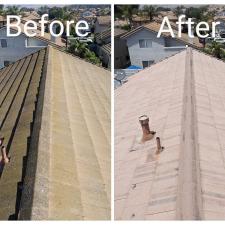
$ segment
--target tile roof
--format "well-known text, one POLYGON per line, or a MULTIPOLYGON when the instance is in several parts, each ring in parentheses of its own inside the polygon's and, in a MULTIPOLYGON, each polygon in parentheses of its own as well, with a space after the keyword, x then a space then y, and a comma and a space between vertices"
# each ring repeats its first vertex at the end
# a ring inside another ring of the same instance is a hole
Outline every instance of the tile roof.
POLYGON ((1 129, 1 135, 5 136, 7 144, 9 138, 11 145, 9 151, 12 161, 4 167, 0 181, 1 190, 0 195, 0 219, 16 218, 37 220, 60 219, 68 220, 73 219, 110 219, 110 166, 110 95, 110 72, 50 46, 47 50, 43 50, 14 63, 0 71, 0 78, 4 76, 9 80, 6 86, 4 80, 0 87, 4 88, 0 94, 0 98, 4 101, 1 107, 4 124, 1 129), (28 84, 30 76, 35 80, 28 84), (40 84, 38 78, 42 77, 40 84), (27 148, 27 140, 30 144, 27 148), (15 204, 17 207, 15 213, 15 204))
POLYGON ((101 41, 105 42, 103 41, 111 37, 111 28, 110 28, 108 29, 107 29, 101 32, 96 34, 95 37, 97 41, 101 41))
POLYGON ((22 182, 25 175, 26 157, 27 157, 28 145, 32 130, 33 112, 35 108, 36 96, 38 92, 39 83, 41 78, 41 72, 44 62, 46 50, 44 49, 18 61, 0 70, 0 110, 1 116, 0 135, 5 137, 4 145, 6 146, 7 150, 11 156, 11 160, 10 163, 4 166, 0 164, 0 219, 17 219, 19 202, 21 195, 22 182))
POLYGON ((96 18, 98 19, 97 20, 100 25, 110 25, 111 23, 111 16, 100 16, 96 18))
POLYGON ((129 31, 118 28, 114 28, 114 38, 120 37, 121 36, 128 32, 129 31))
POLYGON ((102 45, 101 48, 104 52, 105 51, 108 55, 111 55, 111 43, 107 43, 109 44, 102 45))
POLYGON ((225 108, 225 78, 224 74, 225 63, 201 52, 189 48, 150 67, 129 78, 128 82, 115 90, 115 219, 163 220, 186 219, 192 220, 225 219, 224 209, 225 167, 225 138, 225 118, 224 114, 225 108), (149 116, 150 129, 156 132, 155 138, 140 145, 142 133, 138 118, 144 114, 149 116), (156 154, 156 136, 161 137, 161 142, 164 149, 160 154, 156 154))
MULTIPOLYGON (((175 37, 174 39, 181 41, 186 44, 190 46, 191 47, 198 48, 202 48, 203 46, 199 41, 197 37, 191 38, 189 38, 188 34, 184 33, 182 33, 182 37, 180 38, 176 37, 178 32, 177 30, 173 30, 175 35, 175 37)), ((136 28, 137 29, 132 30, 124 35, 123 34, 122 38, 126 38, 130 36, 143 29, 147 29, 153 32, 158 33, 158 32, 160 28, 161 24, 157 22, 152 22, 147 24, 136 28)), ((162 36, 167 37, 171 37, 169 33, 162 33, 162 36)))

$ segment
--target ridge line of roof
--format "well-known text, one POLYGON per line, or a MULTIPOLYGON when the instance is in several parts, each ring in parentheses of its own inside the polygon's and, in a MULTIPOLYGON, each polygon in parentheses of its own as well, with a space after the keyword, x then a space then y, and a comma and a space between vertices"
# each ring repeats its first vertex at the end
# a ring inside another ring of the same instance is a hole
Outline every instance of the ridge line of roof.
POLYGON ((37 98, 37 103, 34 110, 33 127, 31 135, 30 145, 28 150, 27 161, 26 174, 24 180, 24 187, 22 193, 19 220, 42 219, 46 219, 49 211, 45 208, 48 203, 48 186, 48 182, 45 181, 48 180, 48 170, 49 164, 43 161, 43 160, 39 155, 43 154, 49 155, 49 139, 46 134, 49 128, 47 125, 48 120, 46 118, 51 111, 45 109, 44 113, 44 104, 49 104, 49 99, 46 102, 46 98, 51 98, 46 92, 51 90, 46 87, 46 80, 51 78, 47 78, 47 73, 49 54, 49 48, 47 48, 45 54, 43 61, 41 72, 41 76, 39 86, 37 98), (44 122, 45 126, 44 132, 42 128, 44 122), (40 141, 44 136, 44 140, 40 141), (45 147, 41 146, 44 145, 45 147))
POLYGON ((187 220, 188 219, 201 219, 202 217, 201 213, 202 209, 201 196, 200 191, 201 187, 200 183, 200 168, 198 163, 199 158, 198 141, 197 137, 198 133, 197 120, 195 87, 194 84, 193 55, 192 48, 187 48, 185 56, 185 63, 183 96, 183 100, 181 122, 180 149, 181 149, 179 161, 178 182, 178 194, 176 202, 176 215, 177 219, 187 220))

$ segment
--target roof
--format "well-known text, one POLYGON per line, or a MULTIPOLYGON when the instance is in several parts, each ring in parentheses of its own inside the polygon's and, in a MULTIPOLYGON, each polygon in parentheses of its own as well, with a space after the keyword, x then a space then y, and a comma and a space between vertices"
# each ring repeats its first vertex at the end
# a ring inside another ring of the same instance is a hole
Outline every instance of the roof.
POLYGON ((125 30, 118 28, 114 28, 114 38, 116 38, 121 36, 125 34, 126 32, 127 34, 127 30, 125 30))
POLYGON ((111 55, 111 43, 107 43, 109 44, 102 45, 101 48, 104 52, 105 51, 108 55, 111 55))
MULTIPOLYGON (((199 41, 197 37, 191 38, 189 38, 188 34, 184 33, 182 33, 182 37, 180 38, 176 37, 178 32, 177 30, 173 30, 175 35, 175 37, 174 39, 178 40, 184 43, 189 45, 191 47, 198 48, 202 48, 203 46, 199 41)), ((137 27, 139 28, 134 29, 122 36, 122 38, 127 38, 131 35, 135 34, 137 32, 141 31, 142 29, 146 29, 153 32, 158 33, 158 32, 160 28, 161 24, 156 22, 152 22, 145 25, 137 27)), ((162 33, 162 36, 167 37, 171 37, 169 33, 162 33)))
POLYGON ((41 71, 43 67, 46 50, 44 49, 26 57, 0 70, 0 106, 1 118, 0 135, 5 137, 4 145, 6 146, 7 150, 11 156, 11 162, 4 167, 0 164, 0 220, 17 219, 18 213, 19 201, 21 194, 22 181, 25 174, 24 168, 26 164, 26 161, 28 140, 31 134, 30 127, 33 120, 33 112, 35 108, 36 95, 38 94, 38 88, 41 77, 41 71))
POLYGON ((40 20, 41 18, 39 14, 37 12, 33 11, 31 12, 26 12, 24 16, 23 15, 22 20, 28 21, 33 20, 40 20))
POLYGON ((5 68, 0 71, 0 79, 5 77, 9 80, 7 85, 0 84, 4 88, 0 94, 0 98, 5 100, 0 109, 2 119, 7 115, 0 133, 6 137, 6 143, 11 140, 11 145, 8 149, 11 156, 11 162, 5 166, 0 181, 1 190, 0 195, 0 219, 16 218, 28 220, 37 220, 62 219, 66 220, 77 219, 101 220, 110 219, 110 190, 111 184, 110 179, 110 111, 110 89, 111 85, 110 72, 50 46, 48 50, 44 50, 27 57, 5 68), (10 87, 14 77, 15 79, 14 85, 10 87), (8 96, 4 97, 9 89, 8 96), (34 80, 29 80, 30 76, 34 80))
POLYGON ((0 21, 6 21, 6 17, 0 15, 0 21))
POLYGON ((128 82, 115 90, 115 219, 158 220, 206 220, 213 219, 220 220, 225 219, 224 208, 225 166, 224 162, 225 132, 224 100, 225 92, 225 77, 223 72, 225 68, 224 62, 201 52, 189 48, 166 59, 128 78, 128 82), (142 132, 138 117, 146 114, 149 118, 150 130, 157 132, 152 139, 141 144, 142 132), (160 137, 161 144, 165 149, 156 155, 156 137, 160 137))
POLYGON ((107 29, 101 32, 96 34, 95 37, 97 41, 103 41, 103 43, 105 39, 106 40, 110 38, 111 38, 111 28, 110 28, 108 29, 107 29))
POLYGON ((98 18, 97 16, 97 20, 99 24, 100 25, 110 25, 111 23, 111 16, 99 16, 98 18))

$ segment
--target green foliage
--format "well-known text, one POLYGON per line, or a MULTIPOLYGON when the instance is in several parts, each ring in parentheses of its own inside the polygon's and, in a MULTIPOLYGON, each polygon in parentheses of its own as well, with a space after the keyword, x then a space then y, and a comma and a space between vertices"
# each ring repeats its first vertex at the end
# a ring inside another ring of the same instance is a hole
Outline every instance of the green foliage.
POLYGON ((150 20, 151 21, 152 21, 154 17, 158 15, 158 11, 156 6, 150 5, 144 5, 143 10, 143 12, 145 12, 149 18, 150 20))
POLYGON ((17 6, 13 5, 11 6, 7 6, 5 14, 8 15, 18 15, 20 12, 19 8, 17 6))
POLYGON ((177 6, 173 11, 174 13, 177 17, 181 15, 182 13, 183 15, 183 11, 184 7, 182 6, 177 6))
POLYGON ((120 27, 120 28, 128 31, 131 30, 131 26, 128 24, 126 24, 120 27))
POLYGON ((120 18, 126 18, 132 26, 132 18, 134 14, 138 12, 139 6, 140 5, 116 5, 115 8, 115 17, 120 18))
POLYGON ((204 47, 204 52, 205 52, 214 56, 218 58, 219 59, 225 59, 225 51, 224 46, 225 48, 224 44, 218 43, 214 41, 211 43, 206 45, 205 49, 204 47))
POLYGON ((72 40, 69 47, 67 51, 72 54, 78 56, 78 57, 86 59, 86 60, 98 65, 102 64, 101 63, 100 59, 96 56, 94 52, 93 52, 88 49, 88 45, 77 40, 72 40))

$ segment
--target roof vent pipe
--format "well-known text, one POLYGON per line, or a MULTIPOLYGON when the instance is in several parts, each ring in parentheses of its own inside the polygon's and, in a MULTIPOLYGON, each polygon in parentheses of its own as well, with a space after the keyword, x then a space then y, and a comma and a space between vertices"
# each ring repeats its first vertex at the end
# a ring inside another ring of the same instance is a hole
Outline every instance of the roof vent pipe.
POLYGON ((2 158, 1 161, 6 164, 10 162, 8 161, 11 160, 7 157, 6 150, 5 146, 2 146, 1 150, 1 154, 2 158))
POLYGON ((149 125, 149 120, 148 116, 144 115, 143 115, 139 117, 139 121, 141 125, 142 129, 143 132, 141 141, 142 143, 146 141, 151 140, 156 132, 155 131, 151 131, 149 125))
POLYGON ((159 137, 156 137, 157 149, 156 154, 160 154, 164 149, 165 148, 161 146, 161 142, 159 137))

